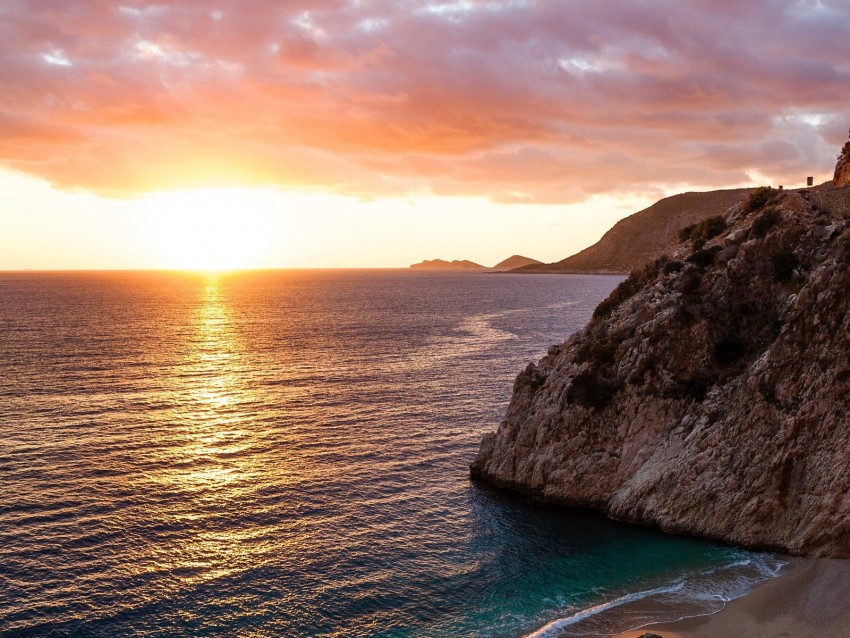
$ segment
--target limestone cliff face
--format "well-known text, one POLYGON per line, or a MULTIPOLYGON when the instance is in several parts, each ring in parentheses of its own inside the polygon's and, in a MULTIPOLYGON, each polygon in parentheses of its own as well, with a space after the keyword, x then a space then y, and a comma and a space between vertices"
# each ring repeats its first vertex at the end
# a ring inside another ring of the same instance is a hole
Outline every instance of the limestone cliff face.
POLYGON ((833 182, 833 186, 836 188, 850 186, 850 141, 845 143, 839 156, 834 175, 833 182))
POLYGON ((781 549, 794 554, 850 557, 850 210, 827 211, 806 199, 812 195, 761 189, 720 217, 694 227, 669 259, 663 258, 633 273, 596 311, 590 325, 518 375, 508 413, 496 432, 485 436, 471 470, 473 477, 533 494, 547 501, 602 509, 614 518, 659 526, 662 530, 716 538, 745 546, 781 549))

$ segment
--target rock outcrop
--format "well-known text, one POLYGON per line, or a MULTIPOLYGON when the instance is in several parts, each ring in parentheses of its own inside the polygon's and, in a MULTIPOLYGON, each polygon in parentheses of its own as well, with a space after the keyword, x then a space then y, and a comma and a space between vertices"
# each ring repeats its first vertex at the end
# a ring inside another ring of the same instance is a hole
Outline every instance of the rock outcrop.
POLYGON ((713 216, 721 214, 755 189, 734 189, 705 192, 688 192, 664 198, 649 207, 618 222, 595 244, 576 254, 554 263, 524 266, 518 272, 585 273, 627 273, 649 261, 671 252, 678 243, 677 233, 682 227, 696 223, 713 216))
POLYGON ((812 194, 759 189, 724 214, 687 229, 674 253, 635 271, 597 308, 588 326, 517 376, 507 415, 496 432, 486 435, 471 469, 472 477, 531 494, 546 501, 601 509, 613 518, 656 526, 666 531, 720 539, 743 546, 777 549, 800 555, 850 557, 850 210, 825 210, 808 198, 812 194))
POLYGON ((850 186, 850 139, 844 145, 840 154, 839 154, 833 180, 833 184, 834 188, 841 188, 850 186))

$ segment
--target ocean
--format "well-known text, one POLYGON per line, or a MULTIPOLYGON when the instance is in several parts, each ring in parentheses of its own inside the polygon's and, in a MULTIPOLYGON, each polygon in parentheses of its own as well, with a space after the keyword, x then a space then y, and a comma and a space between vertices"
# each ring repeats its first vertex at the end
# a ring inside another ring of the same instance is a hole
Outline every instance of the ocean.
POLYGON ((583 325, 621 277, 388 271, 271 271, 210 275, 156 272, 0 273, 0 636, 335 636, 344 637, 598 635, 659 620, 713 612, 780 568, 777 557, 608 521, 597 514, 546 506, 470 482, 467 471, 483 434, 496 428, 506 409, 515 375, 583 325))

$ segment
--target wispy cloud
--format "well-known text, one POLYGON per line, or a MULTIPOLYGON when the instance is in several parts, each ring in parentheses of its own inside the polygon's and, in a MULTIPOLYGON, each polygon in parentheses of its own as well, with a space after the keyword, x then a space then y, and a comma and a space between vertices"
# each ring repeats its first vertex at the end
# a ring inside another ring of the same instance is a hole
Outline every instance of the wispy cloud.
POLYGON ((642 192, 677 184, 714 187, 747 181, 756 173, 790 184, 804 175, 826 173, 850 123, 850 6, 844 0, 736 2, 657 0, 653 2, 493 0, 393 2, 386 0, 142 2, 7 0, 0 8, 0 162, 63 185, 121 194, 197 184, 263 183, 323 188, 366 196, 419 192, 487 196, 500 201, 566 202, 609 191, 642 192))

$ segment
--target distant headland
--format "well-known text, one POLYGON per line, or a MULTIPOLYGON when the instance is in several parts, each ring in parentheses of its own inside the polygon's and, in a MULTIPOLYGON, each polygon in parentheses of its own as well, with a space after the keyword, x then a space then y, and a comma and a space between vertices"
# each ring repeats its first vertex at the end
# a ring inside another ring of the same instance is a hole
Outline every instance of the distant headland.
POLYGON ((664 198, 647 208, 621 220, 608 230, 598 242, 578 253, 554 263, 523 265, 518 272, 544 273, 625 274, 649 261, 671 252, 679 244, 678 231, 683 227, 694 224, 722 213, 752 192, 752 188, 683 193, 664 198))

